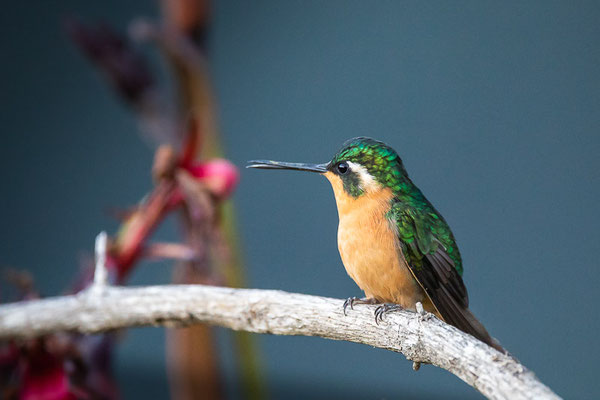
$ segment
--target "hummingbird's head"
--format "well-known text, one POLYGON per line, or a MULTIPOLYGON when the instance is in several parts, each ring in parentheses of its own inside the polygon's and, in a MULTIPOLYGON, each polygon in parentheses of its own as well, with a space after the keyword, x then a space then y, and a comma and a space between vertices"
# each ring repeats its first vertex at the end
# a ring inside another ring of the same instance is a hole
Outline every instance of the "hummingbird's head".
POLYGON ((387 188, 393 188, 406 174, 401 159, 395 151, 384 143, 367 137, 357 137, 347 141, 327 165, 327 177, 333 185, 339 179, 346 193, 355 198, 367 193, 387 188))
POLYGON ((395 187, 406 175, 401 159, 393 149, 382 142, 366 137, 357 137, 347 141, 330 162, 323 164, 316 164, 294 163, 264 160, 250 161, 248 167, 252 168, 275 169, 288 169, 315 172, 325 175, 333 186, 336 197, 346 196, 356 198, 366 193, 380 192, 382 189, 395 187))

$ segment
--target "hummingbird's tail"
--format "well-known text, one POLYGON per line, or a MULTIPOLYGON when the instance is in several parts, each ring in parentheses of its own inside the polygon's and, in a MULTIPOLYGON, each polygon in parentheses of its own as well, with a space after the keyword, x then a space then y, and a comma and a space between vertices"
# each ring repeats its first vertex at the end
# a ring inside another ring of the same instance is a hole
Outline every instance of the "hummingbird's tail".
POLYGON ((431 298, 432 302, 444 321, 473 336, 504 354, 509 354, 488 332, 484 326, 474 315, 468 308, 468 300, 458 303, 456 296, 452 296, 446 286, 441 285, 438 291, 434 291, 427 293, 430 295, 436 295, 431 298))
MULTIPOLYGON (((499 343, 496 339, 492 338, 484 326, 474 315, 468 308, 461 308, 461 315, 464 319, 462 324, 459 324, 462 326, 456 326, 460 329, 468 333, 504 354, 509 354, 499 343)), ((451 320, 447 322, 452 323, 451 320)))

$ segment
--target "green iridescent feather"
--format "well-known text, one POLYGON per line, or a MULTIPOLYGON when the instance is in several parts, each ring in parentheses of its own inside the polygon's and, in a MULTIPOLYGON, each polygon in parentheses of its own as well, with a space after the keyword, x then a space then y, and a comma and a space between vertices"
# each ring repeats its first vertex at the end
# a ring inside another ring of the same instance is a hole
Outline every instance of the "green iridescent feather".
MULTIPOLYGON (((368 138, 355 138, 345 143, 343 147, 331 161, 331 166, 343 161, 350 161, 364 166, 367 170, 380 184, 391 189, 394 194, 388 217, 397 226, 398 234, 403 249, 403 253, 413 268, 419 270, 423 265, 423 258, 436 252, 439 245, 443 248, 452 261, 457 272, 462 275, 463 270, 461 257, 453 235, 447 223, 417 187, 410 179, 399 156, 393 149, 381 142, 368 138)), ((345 190, 354 197, 362 195, 362 190, 356 177, 350 177, 344 181, 345 190)))

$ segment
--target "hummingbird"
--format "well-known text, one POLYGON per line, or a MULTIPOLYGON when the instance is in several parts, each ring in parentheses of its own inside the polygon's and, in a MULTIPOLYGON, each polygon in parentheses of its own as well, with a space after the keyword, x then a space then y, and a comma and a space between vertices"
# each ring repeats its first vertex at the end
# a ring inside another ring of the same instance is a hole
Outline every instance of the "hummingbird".
POLYGON ((398 309, 416 310, 416 303, 420 302, 425 310, 431 312, 440 319, 477 338, 487 344, 503 352, 502 348, 491 336, 470 310, 467 290, 462 278, 463 264, 453 233, 443 217, 434 207, 409 177, 401 159, 395 150, 382 142, 366 137, 357 137, 347 141, 328 163, 320 164, 295 163, 265 160, 249 161, 247 168, 293 170, 315 172, 325 176, 331 184, 335 197, 339 219, 337 238, 339 253, 347 273, 365 294, 365 298, 350 297, 344 304, 344 313, 356 304, 380 304, 375 313, 375 322, 382 319, 385 313, 398 309))

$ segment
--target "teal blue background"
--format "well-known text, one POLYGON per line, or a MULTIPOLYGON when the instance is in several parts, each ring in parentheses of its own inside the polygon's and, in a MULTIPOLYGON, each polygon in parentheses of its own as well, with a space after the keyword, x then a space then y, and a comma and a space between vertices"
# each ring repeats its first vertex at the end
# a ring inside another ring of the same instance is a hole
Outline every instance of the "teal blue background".
MULTIPOLYGON (((450 223, 462 251, 472 308, 492 333, 543 381, 566 398, 600 398, 600 383, 597 377, 600 272, 598 266, 600 176, 598 159, 600 124, 600 8, 597 2, 538 1, 380 2, 222 1, 215 5, 211 47, 211 62, 225 143, 230 160, 242 167, 248 159, 263 158, 311 162, 326 162, 347 138, 366 134, 387 142, 399 152, 412 178, 450 223)), ((149 189, 152 149, 139 138, 135 119, 61 31, 61 18, 67 14, 79 14, 89 21, 105 20, 124 30, 132 17, 158 14, 152 1, 72 2, 6 2, 0 14, 0 126, 2 138, 0 145, 0 263, 30 270, 46 296, 58 294, 67 287, 78 268, 80 253, 92 250, 94 237, 101 230, 114 231, 118 225, 105 214, 108 207, 132 205, 149 189)), ((242 179, 235 196, 250 286, 345 298, 360 293, 343 269, 336 247, 337 214, 330 186, 324 179, 310 174, 241 170, 242 179)), ((363 346, 314 338, 259 336, 272 398, 338 397, 355 398, 480 398, 476 392, 447 372, 427 365, 415 373, 403 356, 363 346)), ((153 328, 128 331, 118 350, 117 370, 125 398, 164 398, 169 394, 164 373, 163 330, 153 328)), ((146 263, 135 271, 132 284, 164 284, 170 281, 170 263, 146 263)), ((220 330, 220 345, 225 355, 224 368, 233 397, 237 393, 226 332, 220 330)), ((172 220, 157 235, 164 240, 177 237, 172 220)))

